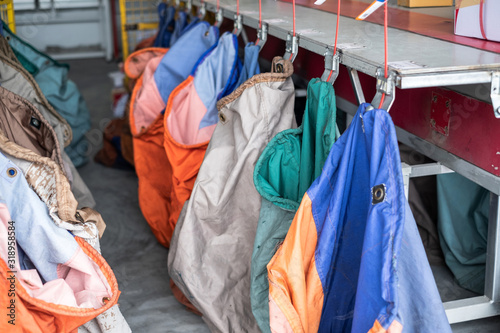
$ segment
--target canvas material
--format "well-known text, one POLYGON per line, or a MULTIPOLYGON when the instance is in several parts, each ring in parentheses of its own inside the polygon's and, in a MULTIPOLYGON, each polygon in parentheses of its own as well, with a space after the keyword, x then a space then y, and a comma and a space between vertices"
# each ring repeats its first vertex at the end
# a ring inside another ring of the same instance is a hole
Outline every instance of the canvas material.
MULTIPOLYGON (((119 294, 116 280, 111 270, 102 257, 86 243, 76 237, 76 241, 81 249, 79 253, 87 256, 86 260, 91 259, 95 264, 94 268, 98 267, 101 273, 102 282, 107 283, 112 295, 106 304, 97 309, 91 308, 81 308, 64 305, 60 302, 71 300, 73 292, 62 278, 42 286, 39 275, 35 270, 21 271, 19 267, 19 258, 16 252, 14 261, 6 261, 7 255, 8 233, 13 231, 8 228, 15 224, 16 230, 19 223, 23 224, 24 220, 20 219, 16 220, 10 216, 6 201, 2 199, 3 193, 7 190, 5 185, 0 194, 0 235, 0 243, 1 247, 0 254, 0 273, 1 279, 0 290, 4 291, 0 296, 0 304, 8 304, 15 301, 15 321, 10 323, 6 320, 0 321, 0 332, 32 332, 36 333, 49 332, 70 332, 91 319, 97 316, 116 304, 119 294), (6 291, 13 288, 14 283, 15 295, 10 294, 6 291), (57 301, 53 303, 43 299, 50 299, 55 297, 57 301)), ((69 271, 67 278, 73 272, 69 271)), ((44 218, 39 221, 43 223, 44 218)), ((23 211, 23 216, 27 215, 23 211)))
POLYGON ((90 114, 83 98, 75 83, 68 79, 68 66, 59 63, 45 54, 35 49, 34 47, 22 40, 10 31, 4 24, 4 35, 9 38, 9 43, 17 56, 22 55, 26 61, 22 62, 23 66, 29 61, 36 69, 36 73, 31 73, 48 101, 61 116, 68 122, 71 127, 73 136, 70 145, 65 148, 66 151, 75 165, 80 166, 88 161, 86 154, 88 146, 88 142, 85 136, 86 132, 90 129, 90 114))
POLYGON ((348 129, 333 146, 320 176, 307 191, 303 199, 284 242, 268 266, 271 304, 270 309, 271 327, 281 328, 287 325, 292 332, 402 332, 426 332, 430 331, 451 332, 414 220, 405 197, 398 146, 394 126, 388 113, 383 110, 366 111, 369 104, 362 104, 348 129), (376 202, 374 189, 379 185, 386 190, 376 202))
POLYGON ((171 46, 171 39, 174 28, 176 23, 175 20, 175 14, 176 10, 174 6, 169 6, 167 3, 161 2, 158 5, 159 23, 158 32, 153 45, 155 47, 163 47, 167 48, 171 46))
POLYGON ((177 18, 175 21, 175 25, 172 34, 170 42, 170 47, 173 46, 183 33, 189 30, 187 22, 188 16, 188 14, 184 11, 178 11, 177 14, 177 18))
POLYGON ((235 35, 229 34, 224 34, 213 51, 202 60, 194 72, 194 76, 191 76, 182 83, 172 92, 166 109, 164 126, 165 130, 164 145, 166 155, 172 168, 171 186, 172 190, 169 201, 164 203, 168 208, 170 214, 165 228, 169 233, 170 239, 185 201, 189 198, 207 147, 216 124, 203 129, 199 129, 203 117, 208 114, 217 115, 216 102, 224 91, 233 91, 227 88, 234 83, 233 77, 239 74, 240 61, 237 55, 237 40, 235 35), (185 142, 178 139, 190 136, 196 138, 196 140, 185 142), (204 92, 200 96, 200 91, 204 92))
MULTIPOLYGON (((8 138, 18 144, 35 152, 41 156, 49 157, 57 163, 61 168, 70 181, 72 190, 79 203, 79 208, 86 207, 91 208, 95 206, 95 201, 90 191, 81 178, 78 172, 72 162, 64 151, 61 151, 59 140, 63 140, 60 134, 59 137, 51 126, 45 119, 43 114, 26 99, 2 87, 0 89, 0 96, 2 103, 1 117, 3 118, 3 124, 0 124, 0 128, 8 138), (40 123, 40 129, 30 124, 32 118, 40 123)), ((13 80, 3 81, 7 87, 25 95, 36 103, 42 110, 47 112, 46 103, 39 104, 41 95, 33 94, 33 90, 38 90, 29 85, 29 82, 23 82, 19 76, 18 79, 13 80)), ((11 70, 4 73, 13 73, 11 70)), ((0 61, 0 66, 5 63, 0 61)))
POLYGON ((259 58, 260 46, 255 45, 254 43, 250 42, 245 46, 244 51, 244 56, 243 67, 240 74, 236 87, 240 86, 242 84, 247 80, 253 76, 253 75, 260 74, 260 68, 258 60, 259 58))
MULTIPOLYGON (((72 139, 72 130, 68 123, 53 108, 46 99, 35 80, 21 65, 15 58, 13 61, 13 53, 5 38, 0 37, 0 47, 2 54, 0 54, 0 70, 2 73, 0 80, 2 87, 24 98, 32 104, 37 109, 53 128, 59 142, 60 147, 68 146, 72 139)), ((66 152, 60 148, 59 164, 69 180, 73 191, 81 207, 95 207, 95 201, 89 189, 82 179, 66 152)))
POLYGON ((0 36, 0 67, 2 74, 0 81, 3 87, 29 100, 44 116, 54 129, 56 133, 61 146, 62 147, 69 145, 72 139, 72 131, 70 126, 64 118, 60 114, 56 112, 46 99, 32 75, 19 63, 7 41, 3 36, 0 36))
POLYGON ((253 170, 259 155, 272 137, 283 130, 296 126, 293 109, 294 103, 294 90, 291 78, 293 68, 290 62, 277 57, 274 61, 274 72, 256 75, 218 103, 220 121, 212 136, 190 198, 185 204, 175 229, 170 248, 168 264, 170 276, 187 298, 203 314, 203 318, 213 332, 258 332, 259 328, 251 312, 250 297, 250 261, 261 201, 252 181, 253 170))
MULTIPOLYGON (((28 293, 47 302, 80 308, 90 308, 99 309, 104 305, 102 301, 103 297, 112 297, 111 287, 107 282, 98 266, 82 249, 74 237, 64 229, 57 227, 50 218, 47 207, 30 188, 24 177, 22 170, 18 168, 2 154, 0 154, 0 169, 1 195, 5 198, 12 219, 15 223, 16 242, 20 250, 16 268, 23 277, 22 281, 29 287, 28 293), (47 283, 52 286, 56 285, 62 293, 44 292, 42 286, 47 283)), ((6 259, 4 252, 2 258, 6 259)))
POLYGON ((485 270, 487 244, 490 192, 458 174, 437 175, 438 211, 438 233, 446 264, 450 269, 461 286, 480 294, 484 294, 485 270))
POLYGON ((217 46, 198 64, 190 81, 186 84, 186 80, 178 86, 170 96, 165 125, 172 139, 182 145, 194 145, 206 142, 210 139, 214 128, 218 120, 216 102, 226 93, 232 92, 241 68, 241 63, 237 54, 238 45, 236 36, 230 33, 225 33, 220 39, 217 46))
POLYGON ((134 120, 131 124, 133 135, 146 130, 157 118, 164 110, 173 89, 187 78, 200 57, 216 43, 218 38, 218 29, 205 22, 201 22, 183 35, 173 47, 163 52, 164 56, 155 66, 150 68, 153 72, 152 77, 144 81, 138 86, 134 87, 135 95, 131 107, 131 113, 133 114, 134 120), (154 100, 149 99, 154 95, 154 100), (143 91, 147 93, 142 96, 143 91))
POLYGON ((262 197, 262 203, 252 256, 251 277, 251 294, 252 310, 261 330, 265 332, 270 332, 268 299, 269 301, 269 288, 267 274, 267 265, 274 255, 276 250, 285 238, 303 196, 312 183, 320 174, 331 147, 336 138, 336 108, 335 93, 332 85, 319 79, 312 79, 309 83, 307 90, 307 101, 302 123, 299 128, 286 130, 276 135, 265 148, 256 165, 254 173, 254 183, 257 190, 262 197))
POLYGON ((29 185, 46 205, 49 209, 49 214, 55 224, 60 227, 70 231, 75 235, 83 239, 98 251, 100 251, 99 239, 104 231, 105 225, 100 214, 90 208, 86 208, 77 211, 78 204, 71 191, 69 183, 58 165, 48 158, 42 157, 27 149, 21 147, 10 141, 0 133, 0 151, 14 163, 23 173, 29 185))
POLYGON ((217 44, 219 37, 219 31, 217 27, 212 26, 207 22, 199 22, 182 36, 163 58, 154 75, 156 84, 166 106, 166 104, 172 91, 191 74, 193 70, 201 58, 217 44))
POLYGON ((17 95, 1 87, 0 88, 0 128, 6 137, 17 144, 34 152, 43 157, 48 157, 61 166, 62 162, 59 145, 54 131, 39 112, 28 101, 17 95))
MULTIPOLYGON (((172 187, 172 166, 166 155, 164 147, 164 116, 162 112, 170 94, 177 85, 187 78, 200 58, 217 43, 218 29, 203 21, 188 31, 159 60, 158 65, 152 66, 138 79, 131 98, 130 121, 133 138, 134 162, 139 181, 139 203, 143 214, 159 242, 164 246, 169 247, 172 229, 167 226, 171 215, 170 208, 165 203, 171 201, 172 187), (154 88, 150 94, 154 94, 157 98, 154 106, 148 101, 141 102, 139 92, 146 84, 154 88)), ((150 61, 158 61, 155 56, 150 61)))

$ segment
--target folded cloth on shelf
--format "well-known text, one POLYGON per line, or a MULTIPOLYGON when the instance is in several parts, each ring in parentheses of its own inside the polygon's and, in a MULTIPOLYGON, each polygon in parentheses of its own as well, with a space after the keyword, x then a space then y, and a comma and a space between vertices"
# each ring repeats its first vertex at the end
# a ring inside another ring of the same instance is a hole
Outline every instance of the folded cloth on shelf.
POLYGON ((268 299, 269 291, 267 265, 284 239, 286 235, 305 192, 320 174, 331 147, 335 141, 337 133, 336 120, 336 108, 335 93, 332 85, 319 79, 312 79, 307 88, 307 101, 301 126, 296 129, 289 129, 277 134, 268 144, 257 161, 254 173, 254 183, 257 190, 262 197, 262 201, 252 257, 251 272, 251 295, 252 310, 262 332, 270 332, 268 299))
POLYGON ((231 94, 218 102, 219 120, 211 138, 189 200, 185 204, 176 226, 170 247, 168 264, 169 274, 179 288, 203 315, 205 321, 213 332, 258 332, 259 328, 253 316, 250 301, 250 263, 261 200, 252 182, 255 163, 270 139, 283 130, 296 126, 294 114, 294 89, 291 77, 293 70, 291 62, 275 57, 272 72, 253 76, 231 94))
POLYGON ((172 91, 189 76, 199 59, 216 45, 218 38, 218 29, 205 22, 200 22, 183 35, 171 49, 145 49, 131 55, 125 66, 127 75, 131 77, 139 77, 132 93, 130 104, 130 125, 133 138, 134 163, 139 180, 139 202, 141 210, 156 237, 161 244, 168 247, 171 236, 172 228, 168 228, 169 214, 168 208, 165 203, 169 201, 172 189, 172 168, 163 147, 164 135, 164 116, 163 112, 172 91))
POLYGON ((8 26, 4 24, 4 29, 3 35, 8 38, 8 42, 19 61, 22 65, 34 78, 48 101, 53 107, 69 124, 72 130, 72 138, 71 142, 65 149, 75 166, 80 166, 87 162, 88 141, 84 134, 91 128, 90 118, 90 114, 82 95, 74 82, 68 79, 69 66, 58 62, 21 39, 9 30, 8 26))
POLYGON ((392 120, 386 111, 373 109, 369 104, 362 104, 349 127, 333 146, 320 175, 306 192, 285 239, 268 266, 270 321, 271 331, 290 332, 403 332, 451 332, 443 306, 413 217, 405 197, 399 152, 395 130, 392 120))

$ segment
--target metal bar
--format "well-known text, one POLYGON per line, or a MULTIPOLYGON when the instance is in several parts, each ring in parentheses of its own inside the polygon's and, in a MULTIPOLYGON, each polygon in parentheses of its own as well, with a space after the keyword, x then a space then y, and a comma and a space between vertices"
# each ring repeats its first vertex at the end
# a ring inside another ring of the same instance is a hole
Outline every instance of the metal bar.
MULTIPOLYGON (((467 178, 497 195, 500 195, 500 178, 470 163, 423 139, 411 133, 396 126, 396 131, 398 140, 426 156, 441 163, 445 166, 467 178)), ((341 97, 337 96, 337 107, 342 110, 354 116, 358 107, 352 103, 346 100, 341 97)))
POLYGON ((490 299, 497 302, 500 301, 500 222, 499 195, 491 193, 490 198, 490 206, 488 228, 487 254, 486 261, 485 291, 485 295, 490 299))
POLYGON ((483 318, 494 316, 500 314, 500 303, 495 303, 485 296, 476 297, 453 301, 443 303, 448 320, 450 324, 468 321, 483 318))
POLYGON ((352 68, 348 68, 348 71, 350 79, 358 104, 360 105, 366 102, 362 88, 357 70, 352 68))
POLYGON ((397 84, 399 88, 403 89, 422 88, 426 87, 445 86, 472 84, 490 83, 492 80, 492 71, 478 71, 470 70, 472 71, 453 73, 438 73, 420 74, 412 76, 399 76, 397 79, 397 84))
POLYGON ((409 166, 411 167, 409 177, 411 178, 427 176, 434 175, 450 173, 453 173, 454 171, 450 169, 438 162, 436 163, 429 163, 409 166))
MULTIPOLYGON (((396 29, 390 28, 391 40, 398 44, 411 43, 415 45, 433 44, 429 48, 441 49, 441 52, 422 52, 403 45, 394 50, 392 58, 402 61, 417 58, 417 63, 422 62, 420 68, 393 68, 397 73, 397 87, 403 89, 470 84, 491 83, 491 71, 498 71, 500 67, 500 56, 494 53, 414 34, 396 29), (471 57, 445 57, 441 55, 463 54, 463 51, 471 57), (466 58, 471 60, 461 61, 466 58)), ((370 45, 383 45, 380 34, 370 34, 380 26, 366 22, 361 22, 341 16, 341 24, 344 28, 342 38, 358 43, 363 47, 355 49, 343 45, 350 44, 339 40, 339 51, 342 55, 340 63, 346 66, 375 77, 377 69, 383 65, 383 53, 380 47, 376 48, 370 45)), ((337 15, 298 6, 296 15, 302 19, 297 22, 300 47, 323 56, 325 48, 333 46, 333 38, 332 27, 329 23, 337 15), (301 23, 311 29, 301 29, 301 23)), ((271 1, 263 1, 263 12, 267 15, 275 15, 272 20, 281 22, 273 23, 269 22, 269 34, 286 41, 291 22, 288 11, 290 4, 271 1)), ((258 29, 258 13, 255 9, 255 3, 251 1, 240 0, 240 6, 244 24, 253 28, 258 29)), ((230 19, 234 18, 235 8, 230 5, 224 5, 224 16, 230 19)), ((216 12, 216 4, 208 2, 206 6, 209 11, 216 12)), ((262 19, 268 21, 269 16, 262 19)))

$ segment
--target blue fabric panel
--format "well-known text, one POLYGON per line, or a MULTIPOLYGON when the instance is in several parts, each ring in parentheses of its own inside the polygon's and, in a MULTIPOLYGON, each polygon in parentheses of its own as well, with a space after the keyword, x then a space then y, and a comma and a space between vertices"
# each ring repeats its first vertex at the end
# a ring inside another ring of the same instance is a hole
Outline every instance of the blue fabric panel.
POLYGON ((312 211, 318 234, 318 242, 315 254, 316 267, 323 287, 324 300, 319 332, 368 332, 377 319, 386 330, 395 319, 404 325, 404 332, 425 332, 432 331, 451 332, 413 217, 405 198, 398 144, 391 116, 384 110, 365 111, 369 104, 362 104, 350 126, 333 146, 321 175, 307 191, 312 201, 312 211), (383 199, 378 202, 373 201, 372 189, 379 186, 386 190, 383 199), (405 244, 401 247, 403 236, 405 244))
POLYGON ((260 74, 260 69, 258 61, 259 55, 260 47, 253 43, 249 43, 245 46, 244 53, 245 51, 244 58, 243 67, 238 81, 236 85, 238 87, 247 80, 257 74, 260 74))
MULTIPOLYGON (((50 217, 47 207, 30 187, 20 170, 0 152, 0 196, 5 198, 7 206, 16 227, 16 238, 18 245, 37 269, 41 277, 46 281, 57 279, 57 265, 65 263, 71 259, 79 247, 75 239, 67 230, 57 227, 50 217), (18 173, 11 178, 8 173, 13 167, 18 173)), ((22 262, 29 263, 25 257, 22 262)))
POLYGON ((153 46, 158 47, 163 47, 167 48, 170 47, 171 39, 173 33, 175 28, 175 14, 176 10, 175 7, 166 5, 166 4, 162 2, 158 5, 159 19, 159 23, 158 32, 154 42, 153 46))
POLYGON ((187 13, 183 11, 179 11, 177 20, 175 21, 175 25, 174 30, 171 37, 170 43, 170 47, 172 47, 175 43, 186 30, 185 29, 187 26, 187 13))
POLYGON ((398 280, 398 294, 399 304, 398 319, 404 326, 403 332, 413 333, 424 332, 437 332, 452 333, 451 329, 447 321, 443 307, 425 252, 418 230, 417 226, 410 209, 408 203, 405 203, 406 208, 403 236, 400 249, 399 258, 397 266, 398 280))
POLYGON ((155 81, 161 96, 166 104, 171 93, 175 88, 189 76, 198 60, 214 45, 216 44, 219 37, 218 28, 212 26, 207 22, 201 22, 180 37, 174 46, 164 55, 154 74, 155 81))
POLYGON ((238 70, 242 67, 238 55, 238 47, 236 35, 226 32, 221 37, 218 45, 208 57, 200 64, 195 73, 194 83, 197 94, 207 109, 207 112, 200 123, 199 129, 218 123, 218 115, 216 105, 217 101, 225 92, 229 93, 234 87, 237 81, 234 76, 239 74, 238 70))

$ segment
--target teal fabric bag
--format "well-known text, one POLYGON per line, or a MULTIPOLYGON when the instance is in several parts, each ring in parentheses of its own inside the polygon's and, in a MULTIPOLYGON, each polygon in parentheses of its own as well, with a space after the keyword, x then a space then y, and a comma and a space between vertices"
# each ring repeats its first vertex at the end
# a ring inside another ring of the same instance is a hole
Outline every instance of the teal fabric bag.
POLYGON ((262 332, 270 332, 268 299, 269 291, 267 265, 286 235, 304 194, 313 182, 320 174, 331 147, 338 136, 338 132, 336 124, 336 106, 334 89, 332 85, 319 79, 314 79, 309 82, 307 93, 307 102, 302 124, 299 128, 286 130, 279 133, 269 142, 257 162, 254 173, 254 182, 257 190, 262 197, 262 202, 252 256, 251 271, 251 299, 252 311, 262 332))
POLYGON ((73 139, 69 146, 64 149, 76 167, 80 166, 88 161, 87 153, 89 149, 89 145, 85 135, 91 127, 90 116, 88 109, 82 95, 74 82, 68 79, 68 74, 69 66, 58 62, 47 55, 35 49, 34 47, 22 40, 10 31, 8 27, 3 22, 3 34, 7 39, 16 56, 25 69, 33 76, 48 101, 54 108, 69 124, 72 129, 73 139))
POLYGON ((458 174, 437 175, 438 213, 438 233, 446 264, 450 268, 460 286, 480 294, 484 294, 485 269, 488 227, 489 201, 490 196, 489 191, 458 174))

